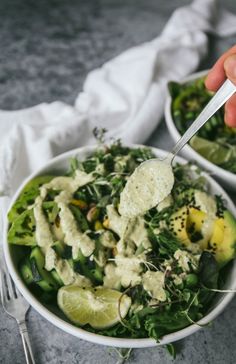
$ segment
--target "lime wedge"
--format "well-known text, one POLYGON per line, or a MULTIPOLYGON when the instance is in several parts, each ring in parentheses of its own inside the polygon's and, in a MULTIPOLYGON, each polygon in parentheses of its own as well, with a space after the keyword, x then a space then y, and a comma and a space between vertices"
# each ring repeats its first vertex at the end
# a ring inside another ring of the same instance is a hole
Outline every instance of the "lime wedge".
POLYGON ((102 329, 110 327, 114 325, 120 321, 120 317, 125 318, 131 304, 131 299, 126 295, 122 295, 122 293, 114 290, 101 287, 93 288, 83 288, 73 285, 62 287, 59 289, 57 299, 59 306, 66 316, 74 323, 82 326, 89 324, 96 329, 102 329))
POLYGON ((231 152, 228 148, 224 147, 219 144, 215 142, 209 141, 203 138, 196 136, 195 136, 191 139, 190 143, 191 147, 200 154, 211 162, 218 165, 227 162, 231 156, 231 152))

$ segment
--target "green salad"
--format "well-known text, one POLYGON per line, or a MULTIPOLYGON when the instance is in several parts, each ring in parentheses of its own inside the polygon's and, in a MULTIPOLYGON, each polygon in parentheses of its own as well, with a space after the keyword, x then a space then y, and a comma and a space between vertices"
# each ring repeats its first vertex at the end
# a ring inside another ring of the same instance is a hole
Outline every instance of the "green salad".
POLYGON ((163 335, 177 331, 201 319, 209 310, 217 288, 223 284, 223 271, 227 263, 235 257, 236 237, 236 220, 225 207, 221 196, 211 196, 208 192, 207 182, 198 169, 190 164, 181 165, 177 164, 173 167, 174 177, 174 186, 170 195, 143 215, 132 218, 121 216, 118 211, 120 196, 131 174, 141 162, 155 157, 149 148, 127 148, 116 142, 109 146, 102 146, 84 161, 72 158, 70 170, 63 176, 45 175, 34 178, 25 186, 8 214, 9 224, 8 243, 20 246, 19 272, 28 289, 43 303, 53 305, 61 310, 61 316, 78 326, 92 332, 113 337, 138 338, 153 338, 158 341, 163 335))
MULTIPOLYGON (((224 122, 224 108, 222 107, 219 111, 215 113, 199 131, 190 141, 190 144, 192 148, 208 160, 213 163, 233 173, 236 173, 236 128, 229 128, 224 122)), ((201 78, 182 84, 174 82, 169 82, 169 90, 172 98, 171 111, 174 122, 181 135, 186 131, 212 97, 214 93, 211 92, 206 89, 204 83, 204 78, 201 78)))

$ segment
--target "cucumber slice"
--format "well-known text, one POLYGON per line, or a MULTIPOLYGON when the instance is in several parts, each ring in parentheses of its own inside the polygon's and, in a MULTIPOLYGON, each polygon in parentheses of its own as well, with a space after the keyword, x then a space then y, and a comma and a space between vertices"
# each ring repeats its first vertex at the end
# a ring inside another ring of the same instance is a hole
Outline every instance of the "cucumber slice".
POLYGON ((43 279, 39 272, 37 263, 34 257, 31 257, 30 259, 30 263, 31 269, 33 280, 36 284, 37 283, 43 280, 43 279))
POLYGON ((76 258, 72 260, 76 261, 74 262, 86 263, 87 259, 82 253, 80 249, 78 250, 78 254, 76 258))
POLYGON ((27 285, 29 285, 34 282, 34 278, 32 272, 29 258, 25 258, 21 263, 19 269, 21 276, 26 284, 27 285))
POLYGON ((44 201, 42 205, 43 209, 44 212, 46 216, 49 223, 55 223, 55 221, 58 215, 59 209, 57 203, 53 201, 44 201))
POLYGON ((51 274, 54 279, 58 284, 60 286, 64 286, 64 284, 60 277, 55 269, 54 268, 51 272, 51 274))
POLYGON ((60 286, 58 284, 56 289, 55 287, 56 282, 52 284, 55 286, 53 287, 51 286, 53 285, 46 280, 42 280, 38 282, 37 283, 42 290, 46 292, 52 292, 57 290, 60 286))
POLYGON ((103 270, 97 265, 98 264, 94 262, 92 270, 91 267, 91 262, 86 257, 86 261, 73 261, 73 270, 78 273, 83 275, 91 280, 95 285, 99 284, 103 282, 103 270))
POLYGON ((103 283, 103 271, 96 263, 96 267, 91 271, 92 277, 93 275, 93 281, 94 279, 96 284, 99 283, 97 284, 103 283))
POLYGON ((56 241, 52 246, 53 249, 59 257, 62 257, 64 254, 66 245, 62 242, 60 241, 56 241))
POLYGON ((52 275, 51 272, 49 272, 44 268, 45 264, 45 258, 40 248, 39 247, 35 247, 32 251, 30 257, 30 259, 32 271, 34 277, 34 281, 45 291, 51 291, 59 289, 59 285, 52 275))
POLYGON ((69 207, 75 218, 77 222, 79 229, 83 232, 84 232, 89 229, 89 226, 87 221, 85 217, 78 207, 71 204, 70 203, 69 207))
POLYGON ((67 259, 67 260, 72 258, 72 247, 67 245, 60 241, 56 241, 53 245, 52 247, 58 256, 63 259, 67 259))

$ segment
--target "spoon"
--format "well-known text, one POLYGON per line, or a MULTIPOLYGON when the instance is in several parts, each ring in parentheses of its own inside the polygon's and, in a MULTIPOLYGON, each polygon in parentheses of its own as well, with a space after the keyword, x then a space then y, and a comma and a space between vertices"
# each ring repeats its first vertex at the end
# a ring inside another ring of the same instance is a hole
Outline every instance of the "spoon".
POLYGON ((197 132, 210 118, 210 117, 214 115, 219 108, 224 105, 227 100, 236 92, 236 86, 228 78, 215 94, 195 120, 178 141, 172 150, 165 159, 169 159, 171 164, 176 155, 188 142, 197 132))
POLYGON ((236 91, 236 86, 228 79, 227 79, 192 124, 185 132, 165 158, 161 160, 157 158, 148 160, 139 165, 131 176, 121 194, 119 210, 120 214, 130 218, 140 215, 144 213, 151 208, 155 206, 165 199, 171 192, 174 182, 174 178, 172 168, 172 163, 174 158, 177 154, 207 121, 236 91))

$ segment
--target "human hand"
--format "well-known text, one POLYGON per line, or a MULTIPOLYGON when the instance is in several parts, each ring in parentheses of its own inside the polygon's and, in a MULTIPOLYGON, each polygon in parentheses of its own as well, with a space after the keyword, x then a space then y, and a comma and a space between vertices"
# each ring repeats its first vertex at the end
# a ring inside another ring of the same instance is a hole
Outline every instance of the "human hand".
MULTIPOLYGON (((217 91, 218 89, 223 83, 227 77, 229 79, 236 85, 236 45, 231 48, 221 56, 209 72, 207 77, 205 81, 205 84, 208 89, 212 91, 217 91)), ((225 123, 232 127, 236 127, 236 93, 225 103, 225 123)))

